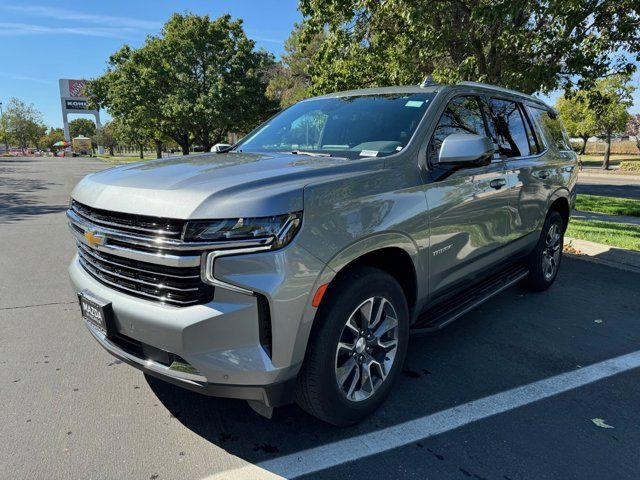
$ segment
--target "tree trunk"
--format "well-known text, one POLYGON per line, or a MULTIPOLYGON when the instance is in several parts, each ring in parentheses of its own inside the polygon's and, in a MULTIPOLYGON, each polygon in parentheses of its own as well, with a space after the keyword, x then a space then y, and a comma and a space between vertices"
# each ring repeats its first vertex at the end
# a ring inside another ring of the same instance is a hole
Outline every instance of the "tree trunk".
POLYGON ((113 146, 109 146, 108 148, 111 156, 114 156, 115 155, 114 148, 113 146))
POLYGON ((155 140, 156 152, 156 156, 158 159, 162 158, 162 142, 158 140, 155 140))
POLYGON ((602 169, 607 170, 609 169, 610 161, 611 139, 611 133, 607 131, 606 139, 604 155, 602 169))
POLYGON ((140 159, 144 159, 144 146, 145 145, 141 144, 139 146, 139 157, 140 159))
POLYGON ((584 136, 580 138, 583 140, 583 144, 580 153, 580 155, 584 155, 586 151, 586 148, 589 136, 584 136))
POLYGON ((188 155, 190 154, 189 147, 189 143, 188 141, 186 142, 180 142, 180 146, 183 155, 188 155))
POLYGON ((640 151, 640 131, 636 136, 636 145, 638 150, 640 151))

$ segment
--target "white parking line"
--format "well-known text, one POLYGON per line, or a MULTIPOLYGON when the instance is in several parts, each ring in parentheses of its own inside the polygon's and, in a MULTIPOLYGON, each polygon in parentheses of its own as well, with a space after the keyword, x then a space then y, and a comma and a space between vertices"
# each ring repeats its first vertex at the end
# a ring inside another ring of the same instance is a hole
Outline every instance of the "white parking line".
POLYGON ((248 465, 232 472, 227 471, 207 478, 278 478, 277 475, 287 478, 292 478, 313 473, 396 448, 456 429, 477 421, 499 414, 569 391, 632 369, 640 367, 640 350, 631 353, 486 397, 445 410, 386 428, 261 462, 256 465, 248 465))

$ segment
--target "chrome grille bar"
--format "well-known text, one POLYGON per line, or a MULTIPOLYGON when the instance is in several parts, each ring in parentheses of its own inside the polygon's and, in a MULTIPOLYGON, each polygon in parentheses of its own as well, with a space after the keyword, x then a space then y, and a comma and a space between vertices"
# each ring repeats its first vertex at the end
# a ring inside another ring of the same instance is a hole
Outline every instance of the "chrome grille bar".
POLYGON ((220 254, 269 249, 274 238, 259 238, 248 240, 205 242, 190 242, 182 240, 182 233, 187 220, 168 219, 127 214, 96 209, 73 201, 67 213, 69 228, 76 240, 79 263, 87 273, 100 282, 119 291, 146 299, 177 306, 197 305, 211 300, 215 286, 203 280, 202 273, 203 260, 209 252, 214 251, 220 254))
POLYGON ((103 267, 97 262, 91 259, 91 257, 83 252, 80 256, 84 262, 89 263, 94 268, 100 272, 122 279, 132 282, 152 287, 158 291, 167 290, 182 292, 195 292, 199 291, 199 287, 193 287, 183 288, 167 285, 163 283, 155 283, 122 274, 115 271, 112 271, 103 267))

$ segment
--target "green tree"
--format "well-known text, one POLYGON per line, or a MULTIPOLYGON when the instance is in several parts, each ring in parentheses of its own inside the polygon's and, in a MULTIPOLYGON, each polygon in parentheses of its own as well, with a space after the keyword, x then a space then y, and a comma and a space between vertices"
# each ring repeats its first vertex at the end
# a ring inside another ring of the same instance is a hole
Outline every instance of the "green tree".
POLYGON ((635 88, 629 85, 629 77, 618 75, 599 80, 593 90, 588 93, 589 105, 593 110, 595 115, 597 131, 605 140, 605 150, 602 168, 606 170, 609 166, 610 161, 611 139, 614 134, 620 133, 624 132, 630 117, 628 109, 633 103, 632 94, 635 88))
POLYGON ((268 97, 278 102, 281 108, 285 108, 311 95, 312 80, 309 68, 313 58, 320 48, 325 36, 324 30, 311 34, 307 41, 302 41, 303 24, 296 24, 289 38, 285 41, 284 52, 280 60, 273 68, 269 75, 270 79, 266 92, 268 97))
POLYGON ((628 121, 625 133, 631 136, 635 137, 636 146, 640 152, 640 114, 635 114, 628 121))
POLYGON ((10 98, 8 106, 5 112, 7 131, 10 138, 17 143, 20 148, 24 150, 31 145, 35 146, 40 138, 46 131, 46 126, 43 125, 42 119, 42 115, 33 105, 25 103, 16 98, 10 98))
POLYGON ((44 150, 52 148, 53 144, 59 141, 65 140, 63 128, 58 128, 50 127, 48 132, 39 138, 37 145, 38 149, 44 150))
POLYGON ((9 143, 11 140, 11 135, 9 129, 8 123, 8 119, 4 114, 0 118, 0 141, 5 147, 5 152, 9 152, 9 143))
POLYGON ((568 96, 561 96, 557 101, 555 106, 570 137, 580 137, 583 141, 580 154, 584 154, 586 149, 587 142, 589 138, 597 133, 597 128, 595 114, 592 108, 590 108, 587 96, 584 91, 577 91, 568 96))
POLYGON ((96 134, 96 125, 92 120, 84 118, 78 118, 69 122, 69 130, 71 139, 81 136, 92 138, 94 138, 96 134))
POLYGON ((104 125, 96 133, 96 140, 98 144, 104 146, 109 152, 111 156, 115 156, 115 149, 118 145, 118 138, 117 127, 116 122, 112 120, 104 125))
POLYGON ((142 48, 136 49, 125 46, 110 57, 108 70, 103 76, 88 83, 87 88, 93 104, 105 107, 113 117, 122 120, 123 125, 152 133, 151 140, 157 142, 166 136, 178 143, 186 156, 194 140, 207 149, 224 138, 231 131, 247 131, 272 113, 274 107, 265 95, 267 72, 273 65, 273 57, 263 51, 254 51, 255 43, 246 37, 240 20, 232 21, 228 14, 212 21, 208 16, 174 14, 164 26, 159 36, 149 36, 142 48))
POLYGON ((640 3, 636 0, 569 1, 565 0, 439 0, 301 0, 300 7, 306 26, 304 38, 309 43, 309 35, 326 29, 329 36, 315 56, 310 70, 314 94, 347 88, 400 84, 417 84, 430 73, 437 81, 452 82, 467 80, 487 82, 528 92, 550 91, 562 86, 566 92, 577 84, 582 89, 592 87, 597 79, 613 73, 629 73, 635 70, 634 59, 640 50, 638 17, 640 13, 640 3))

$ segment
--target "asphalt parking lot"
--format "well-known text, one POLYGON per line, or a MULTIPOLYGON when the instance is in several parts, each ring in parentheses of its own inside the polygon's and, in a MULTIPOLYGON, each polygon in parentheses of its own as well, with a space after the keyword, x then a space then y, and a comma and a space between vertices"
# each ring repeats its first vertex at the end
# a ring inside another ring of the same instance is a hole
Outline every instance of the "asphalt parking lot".
POLYGON ((311 418, 295 406, 277 409, 271 421, 258 416, 244 402, 204 397, 147 377, 104 353, 85 330, 65 271, 75 249, 63 217, 71 188, 83 175, 109 166, 95 159, 49 158, 0 158, 0 438, 0 478, 59 479, 150 479, 267 478, 275 475, 335 479, 385 478, 448 479, 636 479, 640 470, 640 387, 640 292, 640 274, 612 268, 573 257, 565 257, 557 282, 550 291, 533 295, 514 286, 439 333, 412 338, 404 374, 382 409, 364 423, 354 428, 336 429, 311 418))

